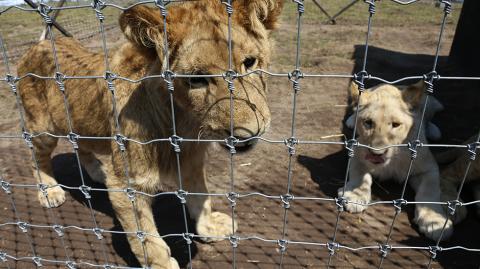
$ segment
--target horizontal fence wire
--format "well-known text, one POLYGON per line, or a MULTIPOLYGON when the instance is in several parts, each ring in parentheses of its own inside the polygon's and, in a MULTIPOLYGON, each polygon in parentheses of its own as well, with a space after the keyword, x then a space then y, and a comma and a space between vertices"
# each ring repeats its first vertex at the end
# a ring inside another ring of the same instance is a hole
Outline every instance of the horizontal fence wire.
MULTIPOLYGON (((242 74, 234 71, 232 61, 232 15, 235 11, 231 0, 222 0, 228 20, 228 69, 225 73, 204 75, 180 74, 170 70, 167 27, 167 5, 188 0, 170 0, 142 1, 126 6, 94 0, 90 3, 57 7, 40 2, 38 10, 21 5, 0 8, 0 21, 3 14, 17 10, 37 13, 45 21, 54 57, 56 74, 61 74, 61 68, 56 59, 55 37, 49 12, 57 10, 91 9, 98 20, 106 73, 87 76, 71 76, 65 73, 59 81, 58 75, 44 76, 33 73, 28 73, 19 77, 14 75, 10 66, 8 53, 1 35, 0 41, 6 73, 0 81, 6 84, 16 98, 21 127, 20 134, 0 134, 0 140, 23 139, 29 148, 41 184, 20 184, 0 173, 0 187, 9 199, 14 215, 14 221, 0 223, 0 227, 13 227, 23 232, 33 256, 20 256, 0 250, 0 260, 9 268, 8 261, 28 261, 36 265, 61 265, 70 269, 85 266, 95 268, 135 268, 112 264, 108 258, 103 234, 123 234, 137 237, 143 248, 143 262, 148 266, 151 260, 146 249, 146 239, 154 238, 161 239, 173 237, 185 240, 189 258, 188 268, 192 268, 191 240, 202 237, 230 242, 232 249, 232 269, 237 267, 236 250, 243 241, 261 241, 277 246, 280 253, 279 267, 284 268, 284 257, 290 245, 306 245, 318 247, 327 251, 329 255, 327 267, 332 265, 332 257, 341 249, 355 252, 365 250, 377 250, 380 256, 378 268, 382 268, 383 262, 391 250, 415 250, 427 252, 430 256, 429 269, 438 253, 456 250, 480 253, 480 249, 458 246, 440 247, 441 236, 434 245, 416 246, 390 245, 391 238, 397 217, 405 205, 433 204, 447 206, 453 215, 460 206, 480 205, 480 201, 460 202, 460 195, 479 144, 480 133, 472 144, 432 144, 419 142, 420 130, 416 135, 416 141, 377 148, 356 141, 357 123, 356 117, 351 139, 342 134, 343 141, 329 141, 329 137, 316 140, 306 140, 296 137, 297 98, 301 83, 308 83, 309 79, 351 79, 361 87, 360 96, 366 81, 396 84, 422 80, 433 88, 434 83, 445 80, 480 80, 480 77, 444 76, 437 73, 438 58, 447 16, 452 10, 451 1, 442 0, 444 14, 440 27, 434 62, 430 73, 387 80, 367 72, 369 41, 374 23, 376 0, 365 0, 368 20, 362 69, 358 74, 304 73, 300 61, 301 51, 302 16, 306 9, 303 0, 292 0, 297 9, 296 24, 296 49, 292 72, 284 73, 260 69, 253 70, 242 74), (291 168, 298 145, 342 145, 349 155, 343 186, 344 195, 354 153, 358 148, 377 150, 392 148, 408 148, 412 153, 410 167, 406 175, 401 196, 397 200, 362 202, 350 201, 342 196, 333 198, 293 196, 292 192, 293 172, 291 168), (17 92, 17 85, 21 80, 32 78, 55 81, 61 89, 68 80, 103 80, 112 94, 112 107, 116 136, 96 137, 75 133, 71 123, 70 105, 63 90, 66 119, 68 123, 69 134, 55 134, 47 132, 29 133, 25 123, 23 107, 17 92), (165 64, 161 74, 134 79, 120 76, 111 72, 108 55, 104 9, 127 10, 143 4, 153 4, 162 12, 165 64), (233 80, 254 75, 266 75, 277 79, 284 78, 292 82, 292 110, 290 136, 282 139, 273 139, 257 136, 242 140, 234 138, 233 80), (182 137, 177 136, 172 80, 189 78, 223 78, 228 84, 226 91, 230 91, 230 136, 223 139, 206 139, 182 137), (122 135, 116 103, 115 86, 116 81, 125 81, 135 85, 151 79, 162 79, 170 90, 169 95, 171 110, 172 135, 144 141, 122 135), (405 200, 404 196, 412 166, 416 159, 413 154, 422 148, 460 148, 471 156, 455 200, 433 202, 405 200), (284 145, 288 151, 287 179, 285 193, 280 195, 257 192, 241 193, 236 191, 235 176, 235 144, 259 141, 263 143, 284 145), (184 153, 178 148, 181 143, 220 143, 230 148, 228 193, 199 193, 184 191, 183 186, 182 169, 179 156, 184 153), (53 224, 28 223, 21 219, 13 195, 14 189, 34 189, 43 193, 48 201, 47 190, 58 187, 67 190, 78 190, 84 195, 90 212, 91 226, 59 225, 57 214, 50 207, 47 211, 53 224), (155 143, 169 143, 175 154, 178 191, 149 193, 134 189, 131 185, 125 142, 147 145, 155 143), (338 235, 344 209, 348 203, 365 206, 391 205, 395 213, 383 244, 355 247, 338 243, 338 235), (117 143, 124 162, 124 179, 127 184, 126 189, 97 188, 86 185, 81 168, 78 143, 83 140, 109 140, 117 143), (48 185, 42 182, 35 149, 31 140, 43 136, 63 139, 70 142, 77 162, 82 186, 71 186, 63 184, 48 185), (330 242, 298 241, 288 236, 288 213, 292 204, 298 201, 306 201, 330 204, 338 210, 334 230, 330 242), (188 226, 185 199, 198 196, 221 197, 231 206, 232 232, 230 236, 199 235, 191 233, 188 226), (283 209, 281 234, 276 238, 270 239, 255 235, 241 235, 236 233, 236 204, 254 197, 277 202, 283 209), (183 233, 162 235, 145 231, 137 213, 137 202, 140 197, 154 198, 168 195, 181 201, 185 229, 183 233), (123 231, 105 229, 99 226, 90 196, 93 192, 114 193, 123 193, 129 198, 136 221, 136 229, 123 231), (78 230, 94 236, 98 239, 105 264, 98 264, 74 260, 71 254, 74 247, 65 245, 64 235, 67 230, 78 230), (48 259, 38 256, 32 240, 32 228, 50 230, 56 233, 61 242, 65 257, 61 259, 48 259)), ((418 131, 422 127, 429 96, 427 94, 418 131)), ((420 1, 389 0, 401 5, 409 5, 420 1)))

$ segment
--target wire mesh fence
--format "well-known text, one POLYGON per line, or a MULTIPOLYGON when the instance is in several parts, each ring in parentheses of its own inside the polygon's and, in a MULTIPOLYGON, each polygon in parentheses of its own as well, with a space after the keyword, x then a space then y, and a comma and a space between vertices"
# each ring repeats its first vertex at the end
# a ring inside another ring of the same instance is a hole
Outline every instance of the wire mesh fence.
MULTIPOLYGON (((95 0, 90 3, 76 2, 60 7, 41 2, 37 10, 24 6, 12 6, 1 9, 0 17, 27 14, 45 24, 38 23, 38 29, 31 29, 36 33, 46 24, 53 55, 57 54, 55 37, 60 33, 54 31, 50 14, 55 10, 70 11, 88 9, 96 19, 96 24, 77 23, 70 18, 59 22, 69 27, 82 29, 72 34, 80 39, 99 39, 98 43, 103 52, 104 73, 87 76, 72 76, 64 74, 54 55, 55 73, 48 76, 31 73, 20 76, 14 75, 12 63, 24 50, 9 50, 14 54, 8 55, 5 44, 9 44, 9 38, 13 37, 25 43, 19 45, 36 43, 15 32, 0 36, 5 72, 2 82, 7 84, 15 98, 20 120, 21 133, 0 136, 2 140, 23 140, 29 149, 38 178, 42 179, 33 140, 44 136, 61 139, 68 142, 73 152, 81 181, 80 187, 63 184, 49 185, 45 183, 33 184, 16 183, 14 179, 0 175, 2 189, 9 200, 14 216, 13 221, 2 220, 0 227, 14 226, 24 233, 29 255, 21 256, 0 250, 0 262, 10 269, 13 261, 29 261, 37 267, 54 265, 70 268, 90 267, 109 268, 134 268, 113 263, 109 258, 105 241, 105 234, 122 234, 135 237, 142 247, 141 263, 148 268, 153 257, 148 258, 147 242, 153 238, 167 239, 176 238, 183 241, 188 258, 187 268, 192 268, 192 243, 194 239, 207 238, 228 242, 231 250, 231 267, 236 269, 238 262, 238 250, 245 241, 259 241, 277 247, 279 257, 277 267, 288 268, 284 260, 289 248, 299 245, 315 246, 329 254, 325 263, 327 268, 334 267, 333 259, 339 251, 359 252, 365 250, 376 250, 379 255, 377 268, 383 268, 384 259, 394 250, 414 250, 429 253, 429 261, 425 268, 432 268, 432 261, 445 252, 457 250, 472 252, 480 252, 479 248, 470 248, 459 245, 446 247, 441 246, 442 235, 432 244, 420 246, 396 245, 391 244, 391 238, 399 215, 407 205, 434 204, 445 206, 453 218, 458 208, 480 203, 480 201, 460 202, 460 194, 479 144, 480 132, 475 142, 468 144, 429 144, 420 141, 420 134, 430 96, 435 94, 435 84, 443 80, 480 80, 480 77, 443 76, 437 72, 439 54, 447 18, 452 10, 452 2, 442 0, 443 14, 439 27, 432 67, 429 73, 388 80, 369 73, 367 69, 369 46, 376 10, 376 0, 367 0, 358 8, 363 8, 367 14, 364 53, 361 71, 355 74, 341 74, 309 73, 302 71, 301 57, 302 53, 302 19, 305 12, 304 0, 296 0, 285 3, 296 6, 295 60, 291 72, 277 72, 261 69, 238 73, 233 64, 232 16, 236 12, 231 0, 222 1, 227 19, 228 68, 222 73, 205 75, 176 73, 170 69, 168 11, 167 6, 183 1, 144 1, 131 4, 123 3, 111 3, 95 0), (423 80, 427 91, 416 139, 403 144, 389 145, 383 148, 375 148, 369 145, 359 143, 356 138, 357 122, 356 117, 352 136, 341 141, 303 140, 297 136, 297 98, 301 93, 302 83, 308 83, 308 78, 339 79, 350 79, 358 85, 360 98, 365 90, 366 81, 375 81, 390 84, 423 80), (164 62, 161 74, 145 76, 138 79, 119 76, 112 71, 109 56, 109 47, 106 35, 116 22, 112 21, 113 14, 144 4, 153 5, 161 11, 163 25, 163 43, 164 62), (291 86, 292 104, 290 133, 283 139, 271 139, 260 136, 253 136, 246 139, 238 139, 234 134, 234 104, 235 80, 254 75, 268 76, 272 79, 287 78, 291 86), (230 122, 229 134, 223 139, 204 139, 192 137, 181 137, 177 134, 174 99, 174 79, 222 78, 227 86, 224 90, 229 92, 230 122), (401 195, 393 200, 377 201, 362 203, 347 200, 344 196, 352 161, 358 148, 377 150, 389 148, 407 148, 411 154, 409 168, 406 172, 401 195), (135 84, 153 79, 162 79, 168 91, 171 119, 171 136, 145 140, 124 136, 117 107, 116 86, 119 81, 135 84), (470 156, 456 199, 451 201, 430 201, 426 202, 407 200, 405 194, 412 167, 420 150, 431 147, 460 148, 470 156), (348 155, 342 194, 334 198, 292 195, 293 169, 297 148, 303 145, 335 145, 344 147, 348 155), (287 152, 286 177, 285 191, 281 194, 272 195, 261 192, 240 193, 237 189, 237 180, 235 174, 237 145, 257 141, 273 146, 284 146, 287 152), (71 80, 83 80, 98 79, 104 80, 105 90, 110 92, 115 131, 113 136, 93 137, 76 133, 72 125, 71 105, 65 94, 65 82, 71 80), (61 134, 47 132, 31 133, 26 126, 22 101, 18 95, 17 87, 19 82, 30 77, 55 82, 63 96, 68 129, 69 133, 61 134), (184 145, 189 143, 219 143, 228 148, 228 187, 226 192, 195 193, 184 189, 183 167, 180 161, 184 145), (176 178, 178 186, 177 190, 153 193, 137 190, 132 187, 132 179, 129 174, 131 164, 127 160, 127 142, 143 146, 162 142, 171 146, 176 167, 176 178), (88 208, 90 225, 63 225, 52 205, 46 211, 52 224, 26 222, 17 208, 13 189, 21 188, 34 189, 42 193, 49 204, 48 189, 57 188, 80 191, 88 208), (347 204, 357 204, 365 206, 392 205, 393 218, 387 228, 385 239, 381 244, 354 246, 338 240, 338 233, 347 204), (115 189, 88 185, 81 167, 81 145, 84 140, 104 140, 116 143, 124 165, 123 170, 127 187, 115 189), (328 203, 334 206, 336 218, 328 242, 296 240, 288 237, 291 204, 302 203, 328 203), (254 235, 237 234, 236 229, 237 207, 244 199, 253 197, 275 201, 283 207, 280 219, 280 237, 270 238, 254 235), (206 236, 193 233, 189 224, 186 203, 192 197, 220 197, 229 204, 232 229, 230 236, 206 236), (146 232, 142 227, 143 223, 137 214, 137 202, 139 197, 159 198, 166 196, 173 197, 180 202, 184 228, 182 233, 161 234, 146 232), (136 225, 135 230, 110 230, 99 225, 92 200, 92 193, 123 193, 130 201, 136 225), (86 232, 99 241, 98 263, 87 262, 74 259, 70 248, 64 240, 65 233, 70 230, 86 232), (32 237, 35 229, 49 229, 57 235, 63 254, 55 258, 45 258, 38 255, 32 237)), ((408 1, 390 0, 400 5, 416 4, 417 0, 408 1)))

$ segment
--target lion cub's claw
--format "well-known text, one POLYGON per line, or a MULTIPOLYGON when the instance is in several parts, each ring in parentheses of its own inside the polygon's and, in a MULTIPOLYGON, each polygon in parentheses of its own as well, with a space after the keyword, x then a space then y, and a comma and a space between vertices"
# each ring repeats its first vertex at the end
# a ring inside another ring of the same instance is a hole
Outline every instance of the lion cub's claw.
POLYGON ((219 212, 213 212, 208 216, 200 219, 197 224, 197 231, 200 236, 212 236, 210 237, 201 237, 202 241, 206 242, 210 242, 222 240, 226 236, 228 236, 235 232, 237 228, 237 224, 235 221, 234 226, 235 230, 232 230, 232 217, 226 214, 219 212))
POLYGON ((65 192, 60 186, 54 186, 56 187, 49 188, 46 190, 48 198, 40 191, 38 193, 39 202, 43 207, 48 208, 58 207, 64 203, 66 199, 65 192))
MULTIPOLYGON (((343 196, 343 197, 349 201, 345 204, 345 210, 351 213, 360 213, 364 211, 368 206, 364 204, 366 204, 370 202, 371 196, 369 193, 364 193, 355 189, 351 191, 346 190, 343 196)), ((338 190, 338 196, 341 197, 343 191, 343 187, 338 190)))

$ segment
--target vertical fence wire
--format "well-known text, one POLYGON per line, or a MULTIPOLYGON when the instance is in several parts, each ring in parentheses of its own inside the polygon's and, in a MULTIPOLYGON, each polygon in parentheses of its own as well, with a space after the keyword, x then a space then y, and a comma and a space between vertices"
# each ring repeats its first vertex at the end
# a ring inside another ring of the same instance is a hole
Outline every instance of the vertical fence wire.
POLYGON ((65 111, 68 131, 69 130, 68 139, 72 146, 75 156, 76 162, 82 185, 80 188, 84 196, 88 206, 92 222, 94 227, 94 231, 96 231, 97 239, 100 240, 101 251, 105 261, 108 265, 108 256, 106 252, 106 248, 103 236, 101 234, 101 230, 98 225, 91 201, 91 197, 89 189, 90 187, 86 185, 83 172, 81 167, 81 163, 79 151, 79 147, 78 134, 75 133, 70 111, 70 105, 68 100, 66 91, 67 89, 64 82, 64 76, 61 72, 61 68, 58 59, 55 41, 55 34, 52 28, 52 24, 53 20, 48 13, 50 12, 49 7, 43 5, 43 3, 40 3, 39 14, 44 20, 47 26, 47 34, 50 38, 50 42, 52 49, 55 71, 55 81, 63 97, 65 111))
POLYGON ((186 201, 188 193, 184 191, 181 169, 180 155, 181 151, 180 143, 182 138, 177 135, 174 101, 174 85, 173 81, 174 77, 174 73, 170 69, 169 44, 167 26, 167 15, 168 13, 165 4, 166 1, 161 0, 156 2, 156 4, 160 10, 163 21, 163 27, 164 49, 163 47, 164 57, 162 65, 165 69, 163 71, 163 76, 169 94, 171 115, 172 131, 172 135, 169 142, 172 144, 172 149, 175 154, 177 173, 179 199, 181 203, 185 230, 184 237, 186 241, 189 259, 188 267, 192 269, 192 254, 191 245, 192 241, 188 226, 186 206, 186 201))
POLYGON ((297 103, 297 96, 300 90, 300 85, 299 81, 303 77, 300 68, 301 26, 301 20, 302 16, 305 11, 304 0, 292 0, 297 5, 296 42, 295 65, 295 69, 289 74, 289 78, 292 83, 293 92, 291 125, 290 132, 290 137, 285 142, 288 152, 287 184, 286 192, 281 198, 284 210, 283 215, 282 229, 281 238, 278 242, 280 249, 281 256, 280 259, 279 268, 283 268, 284 257, 287 250, 287 246, 288 242, 287 237, 288 211, 290 207, 290 203, 293 199, 291 192, 293 178, 293 157, 295 154, 295 148, 298 143, 296 136, 296 125, 297 103))
MULTIPOLYGON (((327 268, 330 268, 335 251, 338 249, 339 244, 336 242, 339 225, 341 214, 345 209, 345 206, 348 201, 344 198, 347 182, 349 177, 352 159, 355 155, 355 148, 358 143, 356 139, 358 120, 358 113, 355 113, 354 124, 352 138, 345 142, 345 147, 348 158, 344 180, 344 183, 342 188, 340 197, 336 198, 335 203, 336 203, 337 211, 335 226, 331 242, 327 243, 327 248, 329 252, 329 257, 327 263, 327 268)), ((356 106, 356 111, 359 111, 362 93, 365 89, 365 80, 368 75, 366 69, 370 36, 371 32, 373 14, 375 14, 375 0, 369 0, 364 2, 368 4, 369 17, 368 15, 367 31, 366 34, 365 47, 362 64, 362 70, 357 74, 355 74, 353 83, 358 84, 358 98, 356 106)))
POLYGON ((123 171, 127 185, 125 192, 131 203, 136 229, 135 233, 137 238, 140 242, 142 248, 143 258, 143 263, 148 267, 149 265, 148 252, 146 248, 145 235, 138 215, 137 206, 135 199, 136 192, 132 188, 132 181, 130 177, 130 172, 129 164, 127 160, 127 148, 125 145, 125 138, 122 134, 122 128, 119 119, 119 113, 117 107, 116 87, 115 82, 116 76, 110 69, 110 65, 108 57, 108 50, 105 32, 105 28, 104 23, 105 17, 102 12, 102 9, 105 8, 105 3, 100 0, 93 0, 92 7, 98 20, 101 35, 102 47, 104 57, 105 73, 104 78, 108 89, 111 93, 112 110, 113 114, 115 129, 116 132, 115 139, 122 159, 123 171))
MULTIPOLYGON (((386 241, 380 248, 381 256, 378 268, 381 269, 384 261, 391 249, 390 242, 392 235, 394 226, 398 216, 402 210, 402 206, 405 205, 404 198, 407 186, 412 170, 412 168, 417 156, 417 150, 423 150, 417 147, 421 144, 420 139, 428 102, 430 94, 433 94, 433 85, 435 77, 437 73, 436 68, 437 70, 438 59, 444 30, 445 30, 446 19, 451 10, 451 3, 448 1, 441 1, 445 3, 444 13, 442 19, 441 28, 437 42, 432 71, 428 74, 424 76, 424 83, 426 87, 426 94, 424 100, 421 117, 417 127, 416 125, 416 140, 409 143, 408 148, 411 153, 411 157, 403 185, 401 195, 397 203, 394 203, 395 214, 391 223, 386 241)), ((448 219, 448 217, 442 229, 442 234, 446 226, 448 219)), ((433 202, 439 202, 438 200, 433 202)))
MULTIPOLYGON (((2 51, 3 58, 6 71, 6 78, 11 78, 11 81, 8 82, 12 92, 16 96, 17 105, 19 102, 15 79, 11 76, 10 64, 9 64, 7 51, 4 43, 2 35, 0 33, 0 44, 2 51)), ((26 222, 21 221, 20 215, 17 209, 14 196, 13 195, 10 184, 6 181, 4 181, 4 177, 0 175, 2 188, 5 192, 9 198, 12 210, 13 210, 16 222, 20 225, 26 223, 26 222)), ((33 257, 37 257, 34 245, 33 244, 33 240, 32 236, 27 231, 26 226, 22 226, 26 228, 22 229, 21 229, 27 241, 33 256, 33 257)), ((25 131, 23 123, 24 121, 23 112, 20 106, 18 106, 22 126, 22 131, 25 131)))
MULTIPOLYGON (((51 228, 61 227, 58 223, 55 213, 53 211, 53 206, 48 196, 48 187, 43 181, 39 168, 37 156, 32 141, 32 137, 27 128, 25 123, 23 103, 22 103, 18 94, 16 83, 17 83, 17 79, 10 74, 10 68, 8 62, 8 58, 2 38, 2 49, 7 73, 6 77, 10 79, 9 83, 12 91, 15 96, 17 106, 20 118, 20 123, 22 131, 22 135, 26 143, 30 150, 32 162, 34 163, 34 168, 40 183, 37 185, 39 193, 41 193, 47 201, 48 207, 47 211, 51 220, 54 224, 51 228)), ((67 250, 66 244, 62 233, 57 232, 67 260, 65 264, 73 264, 73 263, 67 250)), ((32 259, 36 267, 41 266, 41 258, 35 252, 35 250, 31 236, 28 240, 34 255, 32 259)), ((28 233, 29 224, 25 222, 19 222, 18 226, 24 233, 28 233)), ((12 208, 16 211, 16 207, 12 208)), ((13 202, 11 206, 14 206, 13 202)))

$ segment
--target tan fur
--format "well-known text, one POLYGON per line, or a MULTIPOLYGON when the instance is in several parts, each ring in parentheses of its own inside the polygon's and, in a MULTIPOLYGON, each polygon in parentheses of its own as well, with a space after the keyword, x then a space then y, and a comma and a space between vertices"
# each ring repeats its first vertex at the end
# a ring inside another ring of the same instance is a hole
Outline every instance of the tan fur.
MULTIPOLYGON (((410 151, 404 147, 387 147, 391 145, 397 145, 415 141, 424 102, 424 89, 422 84, 416 84, 409 86, 396 86, 383 84, 374 88, 366 90, 360 96, 357 87, 352 88, 353 103, 359 102, 358 119, 357 131, 359 143, 373 147, 375 149, 369 149, 362 147, 356 148, 344 196, 350 201, 361 203, 369 203, 371 199, 371 186, 373 178, 380 180, 393 178, 401 182, 405 181, 411 157, 410 151)), ((438 166, 428 148, 418 148, 417 157, 413 164, 409 182, 416 192, 415 201, 422 201, 439 202, 441 197, 438 166)), ((416 204, 415 219, 420 231, 430 238, 435 240, 439 238, 443 225, 447 221, 446 229, 443 238, 446 239, 452 232, 452 223, 447 219, 443 208, 438 205, 416 204)), ((366 206, 350 203, 345 206, 347 211, 356 213, 364 211, 366 206)), ((425 129, 422 125, 419 139, 421 143, 426 143, 425 129)), ((338 195, 342 195, 343 188, 339 188, 338 195)))
MULTIPOLYGON (((216 0, 190 2, 172 6, 168 11, 168 32, 170 69, 177 74, 222 74, 228 70, 227 21, 225 6, 216 0)), ((185 138, 210 138, 223 139, 230 135, 230 96, 224 78, 213 78, 203 81, 175 78, 174 103, 178 136, 185 138)), ((123 13, 120 19, 120 26, 129 41, 109 55, 111 71, 120 76, 136 80, 148 75, 160 75, 166 66, 162 18, 158 9, 138 6, 123 13)), ((156 78, 137 83, 115 80, 117 110, 122 135, 140 141, 171 137, 172 127, 169 96, 163 79, 156 78)), ((233 49, 233 69, 240 73, 248 72, 244 59, 253 58, 257 59, 249 69, 266 68, 270 58, 271 44, 268 34, 273 27, 283 5, 283 1, 267 0, 236 0, 234 6, 232 31, 233 49)), ((105 79, 66 79, 65 85, 73 132, 83 136, 116 136, 112 106, 112 93, 107 89, 105 79)), ((25 108, 28 133, 48 132, 60 135, 69 134, 63 97, 55 81, 28 77, 19 82, 19 91, 25 108)), ((170 144, 165 142, 146 145, 126 142, 126 157, 132 188, 142 192, 157 193, 166 182, 177 182, 175 155, 170 144)), ((265 79, 260 74, 234 79, 234 135, 241 139, 263 134, 270 124, 270 113, 266 99, 267 92, 265 79)), ((81 163, 94 180, 103 181, 110 189, 125 189, 127 185, 122 155, 117 144, 111 140, 79 140, 81 163)), ((55 40, 60 73, 69 76, 105 75, 103 54, 92 53, 72 38, 60 38, 55 40)), ((157 234, 151 207, 151 199, 137 194, 135 212, 126 194, 121 192, 109 192, 109 197, 117 216, 125 231, 133 232, 139 229, 148 233, 157 234), (139 217, 140 227, 136 226, 134 213, 139 217)), ((189 192, 207 193, 205 168, 207 143, 183 142, 181 146, 180 162, 182 167, 183 189, 189 192)), ((210 199, 205 196, 187 196, 190 215, 197 221, 196 232, 202 236, 228 236, 233 230, 230 216, 219 212, 212 212, 210 199)), ((45 76, 54 76, 55 70, 51 44, 46 40, 31 48, 18 65, 19 76, 29 73, 45 76)), ((40 172, 35 175, 37 181, 50 185, 57 183, 53 177, 50 156, 57 143, 57 139, 49 136, 40 136, 33 139, 40 172)), ((145 243, 148 256, 145 266, 156 268, 178 268, 178 264, 170 255, 170 250, 163 240, 155 237, 147 237, 145 243)), ((39 193, 41 205, 53 207, 61 205, 65 199, 64 191, 59 187, 48 189, 48 199, 39 193)), ((128 236, 130 246, 140 262, 144 263, 142 244, 135 236, 128 236)))

